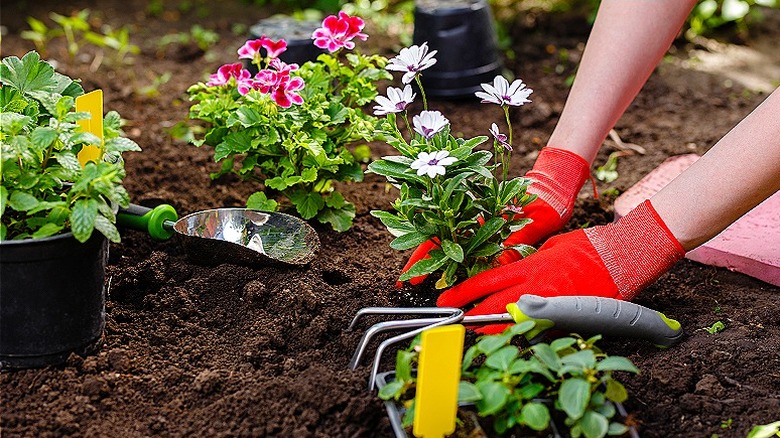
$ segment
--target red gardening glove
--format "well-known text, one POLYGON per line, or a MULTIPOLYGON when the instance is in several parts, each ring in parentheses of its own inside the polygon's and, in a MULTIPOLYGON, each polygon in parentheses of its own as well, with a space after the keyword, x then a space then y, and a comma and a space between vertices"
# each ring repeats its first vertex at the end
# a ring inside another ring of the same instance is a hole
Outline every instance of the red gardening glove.
MULTIPOLYGON (((525 176, 536 181, 528 187, 528 193, 537 195, 537 199, 523 208, 523 212, 518 216, 534 220, 508 237, 504 242, 504 246, 509 246, 521 244, 532 245, 562 229, 572 216, 574 204, 577 195, 590 174, 589 163, 573 152, 548 146, 542 149, 532 169, 525 176)), ((503 265, 517 261, 522 257, 516 250, 506 250, 497 259, 497 263, 503 265)))
MULTIPOLYGON (((568 151, 547 146, 542 149, 533 167, 525 176, 536 180, 528 187, 528 193, 537 195, 537 199, 523 208, 521 217, 533 219, 533 221, 508 237, 504 243, 505 246, 523 244, 532 245, 560 230, 570 219, 576 197, 589 175, 589 163, 579 156, 568 151)), ((429 257, 428 252, 439 247, 435 242, 429 241, 418 246, 402 270, 402 273, 406 272, 418 261, 429 257)), ((516 250, 506 250, 496 261, 503 265, 519 260, 521 257, 516 250)), ((412 285, 421 284, 427 276, 419 276, 409 280, 412 285)), ((403 281, 397 281, 396 288, 402 288, 403 281)))
MULTIPOLYGON (((437 305, 443 307, 460 307, 485 297, 481 303, 465 314, 470 315, 504 313, 507 304, 518 301, 521 295, 528 293, 545 297, 578 295, 593 296, 631 300, 642 289, 656 280, 684 256, 685 251, 657 214, 649 201, 645 201, 616 223, 573 231, 550 238, 536 253, 522 260, 483 272, 442 293, 437 301, 437 305)), ((486 326, 477 331, 483 333, 500 333, 508 324, 486 326)))

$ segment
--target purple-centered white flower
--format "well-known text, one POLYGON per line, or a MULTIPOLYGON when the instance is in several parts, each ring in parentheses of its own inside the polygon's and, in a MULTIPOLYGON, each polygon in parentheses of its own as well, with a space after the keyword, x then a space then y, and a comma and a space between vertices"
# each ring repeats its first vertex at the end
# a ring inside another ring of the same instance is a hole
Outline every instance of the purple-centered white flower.
POLYGON ((493 123, 489 131, 494 138, 502 147, 511 152, 513 150, 511 146, 507 140, 507 135, 500 133, 500 132, 496 123, 493 123))
POLYGON ((479 91, 475 93, 476 97, 481 98, 483 103, 494 103, 502 106, 506 105, 515 106, 521 106, 527 103, 531 102, 528 98, 534 90, 525 87, 527 86, 519 79, 513 81, 511 85, 503 76, 498 75, 493 79, 493 84, 484 83, 480 85, 484 91, 479 91))
POLYGON ((378 116, 393 113, 403 112, 414 100, 416 94, 412 92, 412 89, 410 85, 406 85, 403 90, 393 87, 388 87, 387 92, 387 97, 383 96, 377 96, 375 100, 378 105, 374 107, 374 114, 378 116))
POLYGON ((449 151, 445 150, 435 152, 430 153, 424 152, 420 152, 416 160, 411 163, 410 167, 417 170, 417 175, 421 176, 427 174, 431 179, 439 175, 444 175, 446 171, 446 166, 456 163, 457 159, 449 156, 449 151))
POLYGON ((413 126, 415 131, 427 139, 429 139, 442 130, 450 122, 438 111, 422 111, 420 114, 413 117, 413 126))
POLYGON ((434 65, 437 61, 434 57, 438 50, 434 50, 428 53, 429 49, 426 42, 419 46, 415 45, 401 49, 398 55, 391 59, 386 66, 386 70, 404 72, 402 79, 402 83, 407 84, 411 83, 420 72, 434 65))

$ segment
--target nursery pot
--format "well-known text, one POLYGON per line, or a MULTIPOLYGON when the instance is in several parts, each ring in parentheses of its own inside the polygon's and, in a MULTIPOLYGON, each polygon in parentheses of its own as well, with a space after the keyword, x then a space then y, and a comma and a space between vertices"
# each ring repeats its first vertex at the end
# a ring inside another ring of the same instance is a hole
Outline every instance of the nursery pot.
POLYGON ((486 0, 415 0, 413 43, 417 45, 427 42, 430 49, 439 51, 435 56, 437 63, 422 73, 422 82, 427 95, 442 97, 468 97, 480 89, 480 84, 491 82, 496 75, 500 73, 502 66, 497 47, 497 39, 490 6, 486 0))
MULTIPOLYGON (((284 39, 287 43, 287 49, 279 55, 279 59, 289 64, 294 63, 300 65, 308 61, 314 61, 321 54, 326 52, 313 44, 312 33, 322 24, 316 21, 302 21, 287 17, 265 19, 250 27, 249 39, 254 40, 265 36, 273 40, 284 39)), ((254 76, 258 71, 258 67, 246 59, 245 66, 254 76)))
POLYGON ((63 363, 72 352, 83 355, 94 352, 99 346, 105 324, 105 295, 104 282, 108 251, 108 241, 102 234, 95 232, 86 243, 79 243, 70 233, 47 238, 0 242, 0 341, 0 369, 40 367, 63 363))

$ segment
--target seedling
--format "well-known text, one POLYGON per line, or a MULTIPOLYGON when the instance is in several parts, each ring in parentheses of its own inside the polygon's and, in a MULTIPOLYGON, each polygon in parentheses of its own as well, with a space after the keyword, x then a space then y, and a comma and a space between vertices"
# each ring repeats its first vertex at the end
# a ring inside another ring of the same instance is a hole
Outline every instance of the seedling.
POLYGON ((704 329, 710 334, 715 334, 721 331, 725 330, 726 326, 725 325, 722 321, 717 321, 709 327, 704 329))
MULTIPOLYGON (((459 389, 459 403, 472 403, 480 417, 492 417, 495 430, 500 434, 516 428, 540 431, 550 428, 551 410, 560 411, 572 436, 602 437, 606 435, 621 435, 629 430, 626 426, 612 420, 616 413, 615 403, 621 403, 628 398, 627 389, 611 375, 616 371, 639 372, 626 357, 608 356, 594 345, 601 336, 585 339, 576 336, 561 338, 549 343, 539 343, 533 346, 517 346, 518 341, 524 341, 523 335, 533 330, 535 322, 529 321, 510 327, 501 334, 481 337, 464 355, 462 367, 462 379, 459 389)), ((413 369, 419 353, 419 344, 416 339, 410 347, 397 353, 395 380, 382 388, 378 396, 385 400, 395 399, 407 409, 403 419, 404 428, 410 426, 414 417, 414 400, 409 397, 415 384, 413 369)))

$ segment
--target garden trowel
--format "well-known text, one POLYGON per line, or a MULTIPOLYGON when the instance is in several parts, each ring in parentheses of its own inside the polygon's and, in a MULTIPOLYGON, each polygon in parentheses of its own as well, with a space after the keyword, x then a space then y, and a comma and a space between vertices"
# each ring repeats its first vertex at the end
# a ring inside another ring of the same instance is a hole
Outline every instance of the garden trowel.
POLYGON ((294 265, 304 265, 312 260, 320 245, 316 231, 304 221, 294 216, 277 212, 268 212, 242 208, 220 208, 196 212, 179 219, 176 210, 166 203, 153 208, 131 204, 129 208, 120 210, 116 219, 119 225, 148 232, 156 240, 166 240, 176 234, 187 237, 188 251, 192 256, 207 262, 237 262, 276 261, 294 265))
POLYGON ((404 329, 414 329, 409 332, 397 335, 382 342, 377 349, 368 388, 373 389, 382 352, 391 344, 411 338, 429 328, 451 324, 478 325, 532 321, 536 323, 535 328, 525 335, 530 341, 544 331, 553 328, 581 334, 601 334, 618 337, 629 337, 645 339, 663 348, 676 344, 682 337, 682 329, 679 322, 661 313, 638 304, 616 299, 590 296, 564 296, 547 298, 528 294, 521 296, 518 302, 507 305, 507 313, 484 315, 465 315, 461 309, 444 307, 418 308, 400 308, 372 307, 361 309, 355 316, 348 329, 353 329, 361 317, 368 315, 444 315, 436 317, 386 321, 375 324, 364 333, 350 362, 350 369, 356 369, 370 341, 376 334, 386 331, 404 329))

